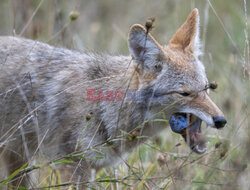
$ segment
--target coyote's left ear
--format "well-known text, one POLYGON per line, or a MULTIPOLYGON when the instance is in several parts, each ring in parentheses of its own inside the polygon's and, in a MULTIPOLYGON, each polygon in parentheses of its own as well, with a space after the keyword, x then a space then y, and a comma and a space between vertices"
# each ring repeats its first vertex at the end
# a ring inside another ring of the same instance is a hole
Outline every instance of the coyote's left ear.
POLYGON ((162 48, 160 44, 150 35, 142 25, 136 24, 131 27, 129 34, 128 41, 128 42, 130 53, 132 56, 136 61, 136 62, 140 64, 139 66, 146 69, 147 72, 156 72, 155 70, 157 62, 156 60, 162 55, 162 48))
POLYGON ((192 53, 198 56, 199 52, 199 14, 198 9, 195 8, 190 14, 185 22, 177 31, 170 41, 170 47, 186 50, 184 51, 192 53))

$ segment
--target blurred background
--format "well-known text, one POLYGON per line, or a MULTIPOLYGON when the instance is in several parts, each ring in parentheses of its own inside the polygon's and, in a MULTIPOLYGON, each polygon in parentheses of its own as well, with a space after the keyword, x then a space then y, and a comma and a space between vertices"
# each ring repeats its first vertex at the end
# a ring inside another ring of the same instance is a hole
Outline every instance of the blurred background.
POLYGON ((167 44, 171 37, 186 18, 193 8, 198 8, 200 13, 200 32, 203 54, 201 58, 205 66, 209 80, 218 82, 219 86, 215 92, 211 92, 212 98, 225 114, 229 124, 221 131, 204 127, 210 142, 209 149, 205 155, 198 155, 192 154, 179 135, 174 134, 171 130, 166 130, 164 134, 141 146, 130 155, 126 162, 133 166, 131 170, 123 163, 117 166, 100 171, 96 177, 96 182, 100 179, 108 179, 105 183, 96 183, 93 188, 100 189, 210 189, 250 189, 250 170, 249 166, 250 152, 250 113, 249 109, 250 97, 250 90, 249 35, 250 5, 249 0, 157 0, 101 0, 40 0, 1 0, 0 5, 0 35, 16 35, 45 42, 53 45, 86 52, 91 52, 128 55, 127 36, 130 26, 136 23, 144 24, 148 17, 155 17, 154 27, 151 33, 161 44, 167 44))

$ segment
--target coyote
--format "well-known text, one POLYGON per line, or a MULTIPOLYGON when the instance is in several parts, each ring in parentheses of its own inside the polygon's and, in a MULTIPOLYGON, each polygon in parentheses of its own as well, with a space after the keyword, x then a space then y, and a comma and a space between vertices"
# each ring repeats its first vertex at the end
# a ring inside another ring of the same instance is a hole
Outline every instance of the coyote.
MULTIPOLYGON (((185 22, 177 31, 167 45, 161 46, 143 25, 136 24, 131 27, 128 36, 128 46, 131 56, 121 56, 99 55, 92 53, 85 53, 54 47, 47 44, 18 37, 0 37, 0 162, 2 180, 26 164, 30 166, 43 158, 49 161, 60 159, 66 159, 66 154, 74 162, 70 163, 62 163, 55 165, 61 175, 63 182, 83 183, 89 181, 92 173, 122 160, 135 147, 149 138, 158 134, 167 127, 166 121, 175 116, 184 118, 188 124, 180 133, 184 138, 190 148, 197 153, 204 153, 206 149, 206 141, 202 139, 201 128, 202 121, 215 128, 221 128, 225 126, 226 120, 222 112, 209 97, 209 84, 204 67, 199 59, 199 19, 198 10, 194 9, 190 14, 185 22), (136 93, 134 97, 127 98, 132 93, 136 93)), ((14 178, 12 184, 32 187, 32 180, 28 180, 28 174, 14 178)), ((178 122, 172 122, 171 127, 175 128, 178 122)))

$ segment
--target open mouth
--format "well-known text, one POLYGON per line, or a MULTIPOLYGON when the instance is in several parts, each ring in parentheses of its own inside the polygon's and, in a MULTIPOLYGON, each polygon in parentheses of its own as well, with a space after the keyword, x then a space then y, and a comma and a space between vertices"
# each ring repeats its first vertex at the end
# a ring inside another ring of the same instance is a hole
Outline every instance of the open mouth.
POLYGON ((174 113, 171 117, 169 121, 170 121, 170 126, 173 131, 182 135, 186 142, 193 151, 200 154, 206 152, 207 148, 207 142, 206 138, 202 135, 201 130, 201 126, 202 120, 194 115, 189 113, 174 113))

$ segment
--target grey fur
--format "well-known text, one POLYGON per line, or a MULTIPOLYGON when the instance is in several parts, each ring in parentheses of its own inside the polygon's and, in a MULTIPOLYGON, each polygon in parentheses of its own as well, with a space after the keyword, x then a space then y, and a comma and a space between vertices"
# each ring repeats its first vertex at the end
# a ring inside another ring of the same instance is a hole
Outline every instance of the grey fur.
MULTIPOLYGON (((105 91, 110 90, 126 92, 127 88, 152 92, 160 88, 164 93, 181 91, 185 90, 197 92, 203 89, 207 83, 204 69, 197 57, 193 57, 187 66, 179 66, 170 56, 173 52, 168 48, 161 48, 156 51, 157 43, 152 54, 150 45, 156 42, 151 41, 146 49, 146 55, 152 57, 146 61, 137 59, 132 48, 141 44, 141 37, 131 34, 129 39, 130 50, 135 59, 131 62, 131 57, 90 54, 53 47, 43 43, 26 39, 14 37, 0 37, 0 141, 1 161, 0 166, 5 172, 3 176, 9 175, 24 164, 34 158, 42 158, 48 160, 53 160, 78 151, 83 151, 86 157, 93 158, 100 155, 95 151, 87 148, 94 147, 105 155, 103 159, 82 159, 76 160, 76 164, 63 165, 58 168, 62 173, 65 181, 69 180, 78 181, 89 181, 91 168, 97 171, 118 161, 140 143, 148 139, 134 139, 124 141, 107 141, 121 135, 126 138, 121 130, 128 132, 136 131, 141 135, 151 137, 166 128, 165 123, 155 122, 152 119, 165 117, 157 113, 163 110, 168 120, 172 113, 183 111, 194 114, 209 124, 214 125, 211 119, 214 115, 223 115, 209 98, 206 91, 200 92, 199 96, 204 98, 212 110, 202 109, 202 105, 197 107, 189 104, 190 98, 182 100, 178 93, 163 95, 161 101, 86 101, 86 89, 93 89, 105 91), (141 68, 141 61, 145 62, 145 69, 141 68), (107 146, 113 145, 111 149, 102 149, 107 146), (169 107, 173 102, 177 102, 173 106, 169 107), (91 114, 90 120, 85 118, 91 114)), ((150 34, 146 40, 153 40, 150 34)))

